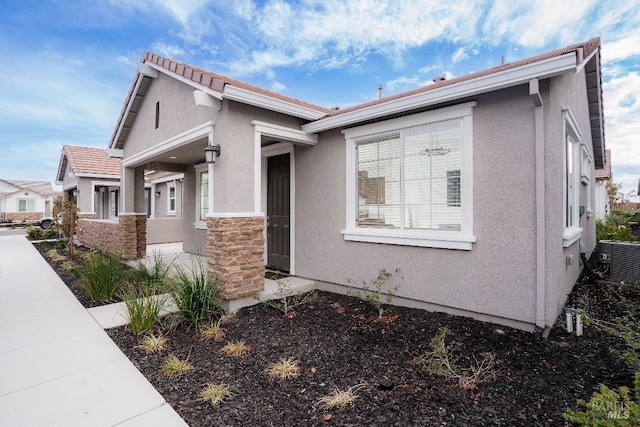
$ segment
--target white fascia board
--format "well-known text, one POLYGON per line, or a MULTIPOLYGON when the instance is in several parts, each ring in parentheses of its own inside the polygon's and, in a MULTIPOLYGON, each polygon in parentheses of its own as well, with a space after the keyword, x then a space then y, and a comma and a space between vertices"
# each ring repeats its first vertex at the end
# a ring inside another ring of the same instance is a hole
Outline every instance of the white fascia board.
POLYGON ((170 71, 163 67, 156 64, 149 62, 144 63, 152 68, 188 85, 209 95, 220 100, 224 99, 223 98, 223 94, 219 92, 198 83, 192 80, 178 74, 170 71))
POLYGON ((318 136, 313 134, 307 134, 301 130, 273 124, 256 120, 254 120, 250 123, 254 126, 254 130, 262 135, 307 145, 316 145, 318 141, 318 136))
POLYGON ((124 155, 124 150, 122 149, 107 148, 107 156, 111 158, 122 158, 124 155))
POLYGON ((75 176, 81 178, 93 178, 112 179, 120 179, 120 175, 104 174, 84 173, 76 173, 75 176))
POLYGON ((139 89, 141 83, 144 77, 142 74, 138 74, 137 80, 135 86, 135 88, 129 100, 116 133, 110 142, 108 148, 115 148, 116 145, 121 133, 132 105, 135 99, 139 89))
POLYGON ((68 184, 62 188, 63 191, 67 191, 69 190, 76 189, 78 184, 77 182, 73 182, 73 183, 68 184))
POLYGON ((462 82, 383 103, 302 125, 302 130, 308 133, 317 133, 322 131, 351 125, 363 121, 382 117, 440 103, 527 83, 534 78, 548 78, 576 68, 576 58, 575 53, 568 53, 561 56, 543 61, 525 65, 512 69, 462 82))
POLYGON ((224 98, 230 100, 274 111, 309 120, 317 120, 327 115, 326 113, 310 108, 275 98, 269 96, 233 86, 226 83, 223 93, 224 98))
POLYGON ((133 167, 141 165, 145 163, 150 159, 158 155, 187 144, 209 135, 214 125, 214 121, 209 121, 202 124, 175 136, 137 153, 122 161, 122 167, 133 167))

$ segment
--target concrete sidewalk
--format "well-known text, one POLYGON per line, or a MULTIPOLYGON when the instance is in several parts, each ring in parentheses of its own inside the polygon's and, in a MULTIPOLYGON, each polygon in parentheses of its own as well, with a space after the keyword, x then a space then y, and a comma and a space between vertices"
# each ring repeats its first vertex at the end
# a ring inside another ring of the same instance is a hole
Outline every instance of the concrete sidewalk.
POLYGON ((183 426, 187 425, 133 365, 76 299, 36 250, 23 236, 0 236, 0 426, 183 426))

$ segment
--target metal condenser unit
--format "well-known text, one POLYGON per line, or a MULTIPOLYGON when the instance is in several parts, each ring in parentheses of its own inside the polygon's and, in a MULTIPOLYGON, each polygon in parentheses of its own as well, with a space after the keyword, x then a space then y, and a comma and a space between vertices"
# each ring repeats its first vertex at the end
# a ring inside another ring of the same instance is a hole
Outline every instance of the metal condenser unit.
POLYGON ((639 282, 640 278, 640 243, 624 242, 610 241, 604 240, 599 242, 599 260, 601 264, 610 264, 609 273, 611 280, 629 283, 639 282))

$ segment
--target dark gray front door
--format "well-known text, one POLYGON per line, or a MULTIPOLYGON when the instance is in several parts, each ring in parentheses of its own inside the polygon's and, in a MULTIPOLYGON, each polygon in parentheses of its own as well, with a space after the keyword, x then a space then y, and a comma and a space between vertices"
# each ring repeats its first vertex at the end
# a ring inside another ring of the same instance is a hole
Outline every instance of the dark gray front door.
POLYGON ((290 157, 288 153, 283 155, 268 157, 267 184, 267 267, 285 271, 289 271, 290 265, 290 203, 290 157))

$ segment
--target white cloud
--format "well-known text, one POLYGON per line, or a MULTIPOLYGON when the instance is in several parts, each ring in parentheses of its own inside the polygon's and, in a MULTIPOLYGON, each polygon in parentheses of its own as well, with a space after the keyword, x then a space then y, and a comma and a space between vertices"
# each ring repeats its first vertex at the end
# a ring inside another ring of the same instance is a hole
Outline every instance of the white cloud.
POLYGON ((286 90, 286 86, 279 82, 275 81, 271 83, 271 90, 275 92, 283 92, 286 90))
POLYGON ((182 56, 185 52, 183 48, 175 44, 166 43, 161 41, 157 41, 153 43, 152 48, 154 52, 159 54, 162 56, 176 59, 182 56))
POLYGON ((463 47, 461 47, 453 54, 451 60, 452 58, 453 63, 457 63, 466 59, 470 57, 469 56, 463 47))

